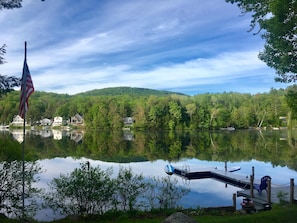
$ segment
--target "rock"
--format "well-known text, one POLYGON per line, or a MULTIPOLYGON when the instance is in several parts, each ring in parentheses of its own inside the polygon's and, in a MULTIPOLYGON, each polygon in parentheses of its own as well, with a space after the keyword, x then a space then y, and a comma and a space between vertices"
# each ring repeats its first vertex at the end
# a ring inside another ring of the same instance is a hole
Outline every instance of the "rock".
POLYGON ((177 212, 171 215, 162 222, 163 223, 198 223, 198 222, 184 214, 180 212, 177 212))

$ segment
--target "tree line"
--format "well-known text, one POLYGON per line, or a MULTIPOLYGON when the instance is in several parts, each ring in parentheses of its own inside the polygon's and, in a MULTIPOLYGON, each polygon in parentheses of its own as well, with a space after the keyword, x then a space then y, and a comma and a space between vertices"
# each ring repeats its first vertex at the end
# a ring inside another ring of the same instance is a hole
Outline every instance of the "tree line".
MULTIPOLYGON (((66 119, 78 113, 84 118, 86 128, 102 130, 116 130, 124 127, 123 117, 133 117, 134 121, 133 128, 150 130, 157 129, 162 130, 193 129, 217 129, 231 126, 237 129, 242 129, 262 127, 292 127, 296 126, 296 93, 297 86, 294 85, 285 89, 271 89, 269 93, 249 94, 237 93, 233 92, 200 94, 192 96, 173 94, 170 95, 161 93, 152 95, 148 94, 140 94, 141 89, 134 88, 127 93, 121 94, 120 88, 113 88, 109 90, 114 92, 114 94, 108 93, 108 95, 84 94, 71 95, 40 92, 35 92, 30 98, 30 108, 26 115, 27 119, 33 125, 43 118, 52 118, 56 116, 61 116, 66 119)), ((18 113, 19 99, 19 91, 15 91, 2 95, 0 102, 0 124, 9 124, 18 113)))

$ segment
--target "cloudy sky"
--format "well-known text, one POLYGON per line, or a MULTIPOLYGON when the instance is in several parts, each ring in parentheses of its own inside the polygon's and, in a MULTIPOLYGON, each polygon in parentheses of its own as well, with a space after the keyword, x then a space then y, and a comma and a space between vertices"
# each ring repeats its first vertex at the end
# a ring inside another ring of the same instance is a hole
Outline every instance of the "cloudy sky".
POLYGON ((268 92, 272 88, 285 88, 286 84, 274 83, 275 71, 258 59, 258 54, 263 48, 264 43, 260 36, 248 32, 250 23, 250 15, 242 16, 240 11, 236 6, 221 0, 200 1, 196 0, 91 0, 48 0, 44 1, 30 0, 24 0, 23 7, 19 9, 0 11, 0 45, 7 44, 6 64, 0 66, 0 74, 7 75, 21 76, 24 57, 24 42, 27 41, 27 60, 36 91, 41 91, 72 94, 101 88, 125 86, 174 91, 191 95, 209 92, 224 92, 257 93, 268 92))

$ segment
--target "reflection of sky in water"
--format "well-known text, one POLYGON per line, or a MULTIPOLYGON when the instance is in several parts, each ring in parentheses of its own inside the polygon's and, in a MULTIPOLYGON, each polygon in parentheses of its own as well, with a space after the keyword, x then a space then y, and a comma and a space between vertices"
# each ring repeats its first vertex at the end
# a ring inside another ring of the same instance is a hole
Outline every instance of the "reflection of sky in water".
MULTIPOLYGON (((91 165, 95 166, 99 165, 102 170, 112 167, 113 169, 113 176, 117 175, 120 166, 125 167, 131 167, 134 174, 141 174, 145 177, 153 176, 158 177, 164 177, 168 175, 164 172, 164 168, 167 162, 162 160, 141 162, 123 163, 119 164, 119 163, 96 161, 83 158, 81 159, 68 158, 57 158, 40 160, 39 162, 42 168, 45 172, 40 175, 40 180, 37 184, 38 187, 47 188, 47 184, 55 177, 59 177, 62 172, 64 174, 72 172, 75 168, 79 167, 79 164, 88 160, 90 161, 91 165)), ((189 187, 191 191, 187 196, 183 197, 179 205, 187 208, 192 207, 227 206, 232 205, 232 195, 240 189, 230 185, 225 185, 224 183, 211 179, 192 180, 186 184, 182 178, 172 175, 171 177, 178 179, 178 184, 185 187, 189 187)), ((267 175, 272 176, 272 185, 288 185, 291 177, 297 179, 297 172, 291 170, 286 167, 274 167, 269 163, 262 162, 255 160, 241 162, 227 163, 228 167, 240 166, 242 169, 235 173, 245 176, 251 175, 253 165, 255 169, 255 179, 260 179, 262 176, 267 175)), ((223 170, 225 165, 224 162, 202 161, 195 159, 190 159, 177 162, 171 164, 176 167, 181 168, 185 165, 189 166, 190 170, 194 172, 197 168, 210 167, 216 167, 223 170)), ((37 220, 52 220, 49 216, 51 212, 48 210, 43 210, 36 215, 37 220)), ((237 206, 239 209, 241 198, 237 198, 237 206)))

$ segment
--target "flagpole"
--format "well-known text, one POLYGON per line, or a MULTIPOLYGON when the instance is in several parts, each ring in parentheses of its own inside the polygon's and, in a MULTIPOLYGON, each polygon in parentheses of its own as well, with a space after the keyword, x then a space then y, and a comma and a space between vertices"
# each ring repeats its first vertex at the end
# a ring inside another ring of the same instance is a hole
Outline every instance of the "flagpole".
MULTIPOLYGON (((23 125, 23 136, 22 153, 22 218, 25 219, 25 133, 26 113, 26 109, 24 110, 23 125)), ((24 69, 26 68, 23 68, 22 82, 23 92, 26 92, 26 86, 25 81, 26 81, 24 77, 24 69)), ((27 43, 25 40, 25 45, 24 60, 26 64, 27 48, 27 43)), ((23 105, 25 109, 26 104, 26 100, 23 100, 23 105)))

